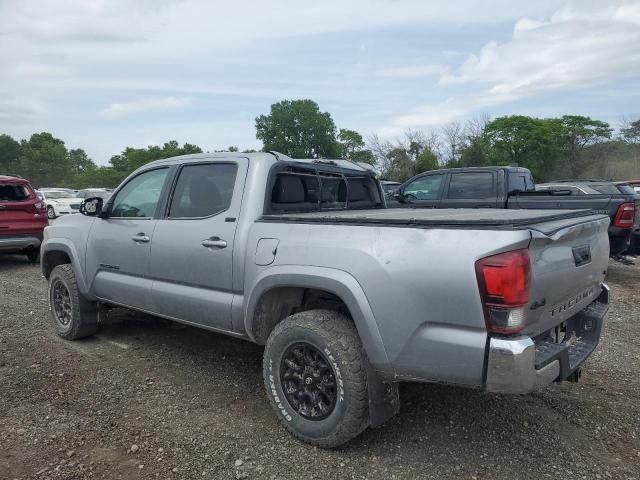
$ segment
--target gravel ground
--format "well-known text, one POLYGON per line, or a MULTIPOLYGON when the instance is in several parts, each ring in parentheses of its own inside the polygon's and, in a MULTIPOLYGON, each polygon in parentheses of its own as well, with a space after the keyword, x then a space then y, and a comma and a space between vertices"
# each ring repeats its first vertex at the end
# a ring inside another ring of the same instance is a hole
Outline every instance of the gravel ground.
POLYGON ((47 317, 46 284, 37 266, 29 265, 23 257, 0 255, 0 479, 52 478, 163 479, 289 479, 312 478, 382 479, 451 478, 478 479, 606 479, 611 478, 640 479, 640 267, 611 263, 608 280, 612 288, 612 305, 599 349, 587 363, 581 382, 556 384, 529 396, 501 396, 443 386, 411 384, 401 386, 402 412, 384 426, 367 432, 340 450, 324 451, 295 441, 280 427, 266 400, 261 379, 261 348, 245 342, 191 328, 176 330, 167 322, 122 311, 111 325, 102 328, 95 338, 68 343, 55 337, 47 317))

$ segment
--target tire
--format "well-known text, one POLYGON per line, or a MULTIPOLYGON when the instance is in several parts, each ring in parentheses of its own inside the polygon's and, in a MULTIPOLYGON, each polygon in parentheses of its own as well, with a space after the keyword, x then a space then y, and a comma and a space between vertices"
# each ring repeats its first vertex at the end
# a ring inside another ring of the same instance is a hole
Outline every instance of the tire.
POLYGON ((31 264, 35 264, 39 263, 40 257, 40 250, 39 248, 28 251, 26 254, 28 260, 31 264))
POLYGON ((75 340, 93 335, 98 328, 99 310, 98 305, 83 298, 79 291, 73 270, 70 264, 63 264, 55 267, 49 277, 49 314, 52 321, 57 335, 67 340, 75 340), (63 305, 59 310, 58 305, 63 305))
POLYGON ((47 215, 48 219, 55 219, 56 217, 55 211, 53 207, 49 206, 48 208, 47 206, 47 215))
POLYGON ((336 312, 327 310, 309 310, 289 316, 277 325, 267 340, 263 361, 263 374, 268 398, 279 420, 292 435, 307 443, 323 448, 335 448, 360 435, 369 425, 368 391, 365 354, 354 325, 348 318, 336 312), (307 373, 307 367, 290 368, 292 358, 301 362, 303 358, 317 358, 316 365, 326 365, 320 368, 322 381, 316 373, 307 373), (308 392, 307 388, 321 388, 332 383, 336 386, 333 390, 324 388, 322 393, 315 389, 314 396, 307 397, 305 393, 292 394, 296 384, 308 392), (302 395, 303 400, 323 399, 318 405, 310 410, 300 402, 296 407, 297 395, 302 395), (304 355, 297 357, 304 350, 320 352, 320 355, 308 357, 304 355), (282 378, 293 374, 298 375, 302 380, 282 378), (334 392, 333 401, 324 394, 334 392), (315 411, 316 418, 311 418, 315 411), (285 387, 289 393, 285 394, 285 387))

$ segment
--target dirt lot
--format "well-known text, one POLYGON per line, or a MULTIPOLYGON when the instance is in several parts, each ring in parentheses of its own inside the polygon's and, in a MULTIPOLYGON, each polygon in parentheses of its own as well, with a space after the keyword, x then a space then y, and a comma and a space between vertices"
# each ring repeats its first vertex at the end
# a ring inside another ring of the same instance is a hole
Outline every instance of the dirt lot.
POLYGON ((0 478, 212 479, 391 478, 539 479, 544 478, 583 479, 640 478, 640 266, 610 265, 609 280, 613 295, 612 306, 599 350, 588 363, 580 384, 558 384, 528 396, 500 396, 435 385, 402 385, 402 413, 381 428, 371 430, 338 451, 324 451, 299 443, 281 429, 266 400, 261 381, 261 348, 248 343, 190 328, 175 330, 166 322, 122 312, 119 323, 103 328, 94 339, 67 343, 54 336, 47 317, 46 284, 37 266, 30 266, 22 257, 0 256, 0 478))

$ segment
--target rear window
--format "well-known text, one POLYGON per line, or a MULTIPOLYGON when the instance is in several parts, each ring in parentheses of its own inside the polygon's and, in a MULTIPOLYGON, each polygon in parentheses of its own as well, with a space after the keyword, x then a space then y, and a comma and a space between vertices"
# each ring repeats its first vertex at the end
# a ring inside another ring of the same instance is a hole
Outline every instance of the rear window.
POLYGON ((534 184, 532 176, 529 172, 509 171, 508 175, 509 193, 534 191, 534 184))
POLYGON ((376 180, 371 177, 358 177, 344 176, 340 174, 303 172, 288 171, 277 174, 271 191, 270 210, 274 212, 297 212, 329 210, 375 208, 383 205, 379 194, 376 180))
POLYGON ((26 200, 29 196, 29 191, 26 185, 22 184, 0 184, 0 201, 22 201, 26 200))
POLYGON ((474 199, 491 198, 496 196, 496 191, 493 172, 470 172, 468 173, 453 173, 451 176, 447 198, 452 199, 474 199))

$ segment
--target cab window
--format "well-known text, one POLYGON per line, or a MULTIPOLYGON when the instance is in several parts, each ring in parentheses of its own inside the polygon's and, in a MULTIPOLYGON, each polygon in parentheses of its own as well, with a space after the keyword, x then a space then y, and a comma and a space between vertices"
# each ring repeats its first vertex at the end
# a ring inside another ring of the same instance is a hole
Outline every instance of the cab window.
POLYGON ((470 172, 468 173, 453 173, 450 180, 447 198, 452 199, 483 199, 497 197, 493 173, 489 172, 470 172))
POLYGON ((403 190, 403 196, 409 200, 433 200, 438 198, 438 193, 444 177, 444 174, 435 174, 433 175, 423 176, 407 184, 403 190))
POLYGON ((144 172, 135 177, 131 180, 116 194, 111 211, 110 217, 123 218, 153 218, 168 171, 167 167, 144 172))
POLYGON ((188 165, 182 168, 175 189, 169 212, 169 218, 199 218, 212 216, 228 209, 231 204, 237 171, 237 165, 233 163, 220 163, 216 164, 208 164, 188 165))

